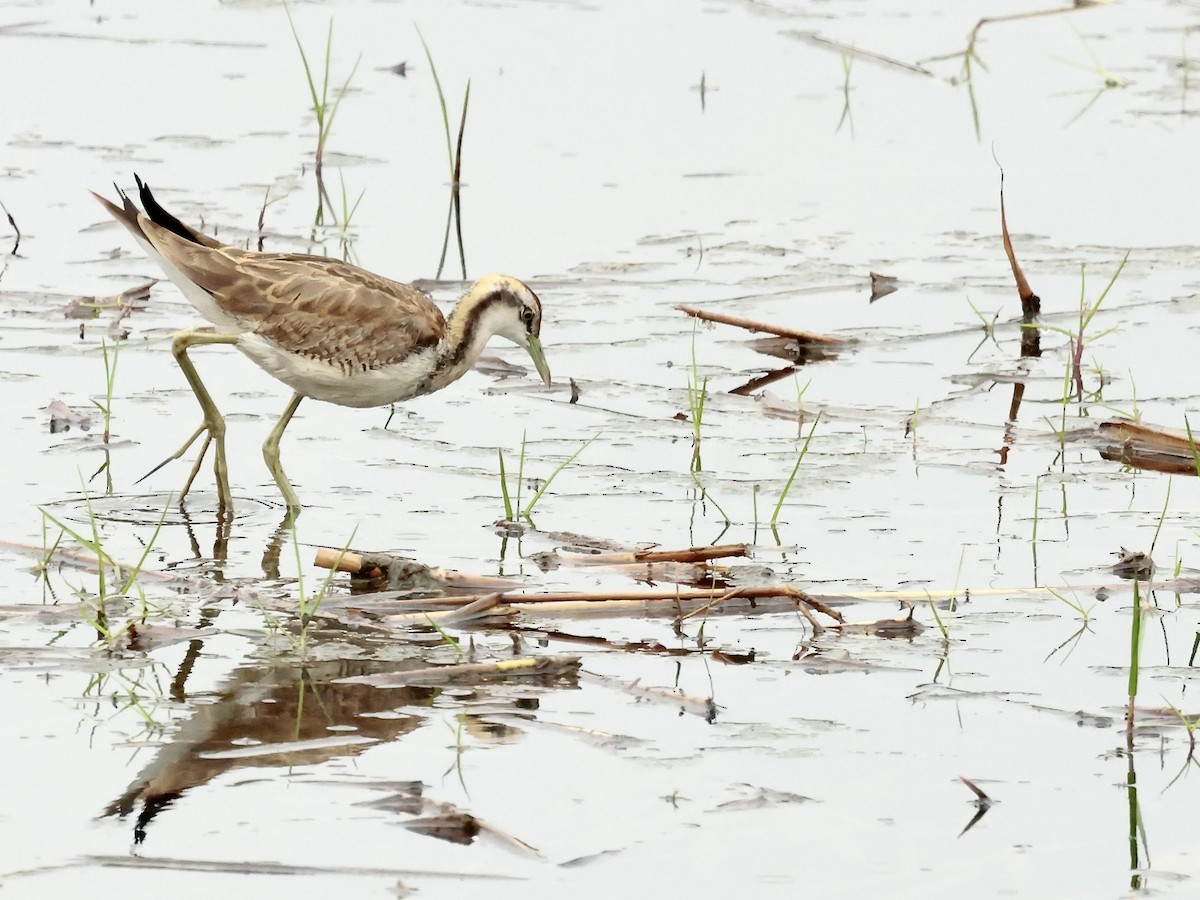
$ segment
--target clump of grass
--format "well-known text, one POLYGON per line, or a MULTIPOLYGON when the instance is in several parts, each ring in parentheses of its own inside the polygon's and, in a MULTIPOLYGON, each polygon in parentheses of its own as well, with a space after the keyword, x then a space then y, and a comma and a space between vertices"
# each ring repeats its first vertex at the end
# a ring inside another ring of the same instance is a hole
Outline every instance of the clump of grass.
POLYGON ((1070 373, 1062 401, 1064 406, 1069 402, 1070 396, 1069 386, 1074 383, 1076 400, 1083 401, 1082 359, 1087 340, 1097 340, 1112 332, 1115 328, 1108 329, 1094 336, 1084 337, 1095 316, 1123 270, 1131 252, 1127 251, 1103 290, 1094 303, 1088 303, 1086 296, 1086 266, 1080 265, 1081 281, 1077 328, 1073 331, 1056 326, 1041 324, 1039 328, 1056 332, 1066 336, 1070 344, 1070 373))
POLYGON ((100 527, 89 495, 85 489, 83 494, 90 527, 90 535, 81 534, 44 508, 39 508, 43 521, 43 544, 45 546, 46 522, 59 529, 59 533, 38 567, 45 573, 53 554, 66 536, 95 557, 97 568, 97 586, 93 593, 79 587, 74 590, 85 609, 84 618, 96 631, 99 639, 110 645, 125 629, 114 628, 108 618, 107 605, 112 597, 127 597, 136 588, 138 603, 137 620, 144 621, 153 612, 137 579, 156 542, 170 506, 170 495, 150 538, 144 545, 141 555, 132 566, 125 566, 117 562, 104 547, 100 527), (110 577, 114 580, 115 592, 110 592, 110 577))
POLYGON ((293 645, 297 652, 302 655, 307 652, 309 634, 312 623, 331 590, 342 559, 352 545, 357 528, 353 529, 350 536, 331 565, 316 592, 310 596, 305 590, 303 574, 303 563, 300 552, 300 545, 293 526, 292 536, 297 568, 297 603, 300 627, 299 638, 292 639, 293 645))
POLYGON ((447 103, 431 52, 419 28, 417 32, 433 77, 443 122, 447 151, 450 182, 450 195, 443 243, 435 278, 441 278, 448 249, 451 224, 454 223, 459 251, 462 278, 466 280, 465 253, 462 235, 461 210, 461 174, 462 150, 470 93, 470 79, 466 84, 456 142, 452 144, 447 103))
POLYGON ((311 107, 317 124, 317 140, 314 156, 314 166, 318 187, 319 199, 316 224, 323 224, 325 208, 335 216, 333 205, 325 188, 323 177, 324 154, 335 116, 361 61, 360 54, 346 79, 334 96, 330 97, 330 82, 333 24, 331 18, 327 31, 323 70, 321 74, 319 87, 307 54, 295 26, 289 8, 285 2, 284 8, 302 63, 310 95, 311 107))

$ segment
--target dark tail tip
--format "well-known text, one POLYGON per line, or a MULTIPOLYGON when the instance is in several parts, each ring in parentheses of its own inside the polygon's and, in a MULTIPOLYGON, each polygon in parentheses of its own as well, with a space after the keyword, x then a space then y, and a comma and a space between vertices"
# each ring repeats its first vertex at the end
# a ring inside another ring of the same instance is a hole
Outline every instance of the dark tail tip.
POLYGON ((153 222, 192 243, 201 243, 190 229, 174 216, 163 208, 152 194, 150 186, 135 173, 134 177, 138 188, 138 194, 145 212, 153 222))

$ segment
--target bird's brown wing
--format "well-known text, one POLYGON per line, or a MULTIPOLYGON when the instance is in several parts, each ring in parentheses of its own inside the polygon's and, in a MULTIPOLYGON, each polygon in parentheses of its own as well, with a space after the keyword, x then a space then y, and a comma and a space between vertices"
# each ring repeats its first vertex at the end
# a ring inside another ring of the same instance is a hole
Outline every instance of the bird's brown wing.
POLYGON ((141 225, 154 246, 189 279, 210 294, 218 305, 248 331, 263 336, 284 349, 351 369, 375 368, 397 362, 417 350, 437 343, 445 331, 445 318, 427 295, 411 286, 378 276, 352 264, 311 255, 258 253, 229 247, 212 248, 188 242, 142 218, 141 225))

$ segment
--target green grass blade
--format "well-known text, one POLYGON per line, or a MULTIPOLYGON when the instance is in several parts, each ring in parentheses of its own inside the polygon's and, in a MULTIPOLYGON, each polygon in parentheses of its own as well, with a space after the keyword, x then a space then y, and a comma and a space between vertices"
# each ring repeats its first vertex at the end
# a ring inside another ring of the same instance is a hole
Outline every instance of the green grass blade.
POLYGON ((778 520, 781 510, 802 462, 808 450, 818 424, 821 418, 821 414, 819 411, 799 454, 774 509, 770 522, 773 528, 778 520))
POLYGON ((542 496, 562 470, 575 460, 590 444, 600 436, 599 432, 586 441, 570 456, 556 467, 549 477, 544 481, 522 512, 522 517, 529 519, 533 509, 542 496))
POLYGON ((449 170, 452 176, 454 169, 454 157, 449 125, 448 111, 442 86, 429 48, 418 26, 416 29, 434 81, 442 116, 444 128, 449 170))
POLYGON ((510 522, 513 521, 513 509, 509 492, 507 481, 503 450, 497 447, 499 466, 500 483, 505 516, 505 520, 510 522))

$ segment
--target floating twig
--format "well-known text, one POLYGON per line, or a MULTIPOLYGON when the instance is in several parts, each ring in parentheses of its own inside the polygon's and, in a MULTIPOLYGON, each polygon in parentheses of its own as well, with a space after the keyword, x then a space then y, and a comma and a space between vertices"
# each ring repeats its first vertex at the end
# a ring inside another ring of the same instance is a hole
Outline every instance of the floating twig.
POLYGON ((733 326, 754 332, 761 332, 795 340, 803 344, 841 345, 847 342, 842 338, 778 326, 760 322, 729 314, 695 308, 685 305, 676 305, 676 309, 694 318, 733 326))
POLYGON ((918 64, 906 62, 876 52, 864 50, 860 48, 825 38, 811 32, 799 31, 785 31, 784 35, 835 50, 845 57, 861 59, 891 67, 898 68, 908 72, 929 77, 936 77, 934 72, 918 64))

